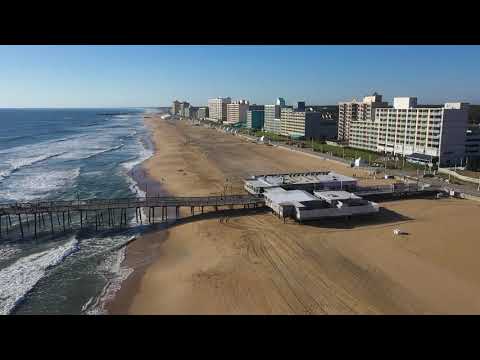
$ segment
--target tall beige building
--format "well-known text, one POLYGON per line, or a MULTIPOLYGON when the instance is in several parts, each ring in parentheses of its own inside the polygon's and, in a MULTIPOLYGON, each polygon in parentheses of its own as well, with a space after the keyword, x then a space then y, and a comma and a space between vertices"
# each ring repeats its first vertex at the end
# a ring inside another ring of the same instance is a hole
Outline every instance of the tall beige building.
POLYGON ((247 119, 247 112, 249 108, 249 102, 246 100, 241 100, 239 101, 235 101, 231 103, 227 104, 227 118, 226 123, 232 124, 241 122, 242 123, 246 123, 247 119))
POLYGON ((209 99, 208 101, 209 115, 209 119, 218 122, 222 122, 227 120, 227 104, 231 104, 231 98, 229 97, 224 98, 218 97, 220 98, 209 99))
POLYGON ((339 105, 338 134, 338 140, 339 140, 348 144, 349 143, 351 127, 352 123, 358 120, 365 122, 370 122, 374 120, 375 114, 375 109, 378 107, 386 107, 388 103, 382 102, 382 95, 375 93, 371 96, 365 96, 362 102, 354 100, 347 102, 340 102, 339 105))

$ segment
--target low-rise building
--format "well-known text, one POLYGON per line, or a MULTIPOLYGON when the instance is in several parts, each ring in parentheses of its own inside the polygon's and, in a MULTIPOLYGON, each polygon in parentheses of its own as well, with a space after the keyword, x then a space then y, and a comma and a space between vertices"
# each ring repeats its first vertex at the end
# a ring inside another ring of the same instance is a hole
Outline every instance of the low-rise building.
POLYGON ((303 190, 286 190, 280 187, 268 189, 264 192, 265 204, 273 210, 279 216, 283 218, 290 217, 300 222, 305 221, 336 217, 346 217, 378 213, 379 209, 378 204, 363 199, 351 193, 344 191, 314 191, 313 195, 303 190))
POLYGON ((280 187, 286 190, 303 190, 312 192, 318 190, 344 190, 351 191, 357 189, 357 179, 330 171, 315 171, 313 172, 290 173, 278 174, 257 175, 245 180, 244 189, 251 194, 261 194, 266 190, 271 188, 280 187))

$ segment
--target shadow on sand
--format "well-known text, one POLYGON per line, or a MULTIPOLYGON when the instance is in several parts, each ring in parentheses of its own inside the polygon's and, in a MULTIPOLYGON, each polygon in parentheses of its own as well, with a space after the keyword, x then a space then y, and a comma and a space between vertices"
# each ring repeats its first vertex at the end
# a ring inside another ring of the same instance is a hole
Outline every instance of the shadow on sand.
MULTIPOLYGON (((309 226, 325 228, 342 229, 352 229, 374 225, 389 224, 414 220, 414 219, 385 208, 381 207, 379 213, 371 215, 361 215, 353 217, 349 219, 343 218, 333 218, 304 222, 300 224, 292 219, 286 219, 287 224, 291 224, 295 223, 301 226, 309 226)), ((203 214, 197 214, 166 222, 151 224, 145 229, 145 233, 166 229, 179 225, 186 224, 201 220, 216 219, 220 221, 228 221, 228 218, 232 217, 253 216, 251 215, 270 213, 271 211, 269 208, 263 207, 262 208, 240 209, 229 209, 207 212, 203 214)), ((283 223, 283 219, 278 219, 278 223, 283 223)))
MULTIPOLYGON (((345 218, 329 218, 301 223, 304 226, 309 226, 325 228, 344 229, 351 229, 360 228, 366 226, 376 225, 389 224, 414 220, 414 219, 385 208, 381 207, 377 214, 363 215, 356 216, 349 219, 345 218)), ((294 221, 290 218, 289 223, 294 221)))
POLYGON ((212 219, 218 219, 219 221, 223 221, 227 220, 232 217, 252 216, 257 214, 268 213, 271 209, 264 207, 260 207, 256 208, 227 209, 215 211, 209 211, 202 214, 197 212, 195 215, 186 216, 176 219, 169 220, 168 222, 161 222, 153 224, 148 225, 148 228, 146 228, 144 233, 147 233, 170 228, 176 226, 191 223, 197 221, 212 219))

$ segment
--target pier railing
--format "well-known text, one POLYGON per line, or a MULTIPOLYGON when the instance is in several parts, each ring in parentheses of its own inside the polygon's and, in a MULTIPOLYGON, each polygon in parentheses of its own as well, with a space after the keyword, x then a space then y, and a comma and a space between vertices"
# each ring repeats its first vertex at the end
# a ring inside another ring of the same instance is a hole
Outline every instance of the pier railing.
POLYGON ((107 199, 88 199, 24 202, 11 202, 0 204, 0 238, 18 230, 23 238, 25 231, 33 231, 35 238, 39 232, 49 232, 53 235, 56 229, 60 228, 63 232, 75 225, 82 227, 95 225, 95 230, 106 228, 120 227, 129 225, 127 210, 134 210, 137 223, 143 224, 142 216, 143 210, 148 210, 148 223, 156 223, 155 210, 161 208, 161 221, 168 221, 168 209, 175 208, 175 218, 180 217, 180 209, 186 207, 190 209, 192 215, 195 215, 195 208, 199 209, 202 214, 206 206, 217 211, 221 207, 227 206, 232 209, 236 206, 241 206, 245 208, 265 206, 263 198, 251 195, 223 195, 219 196, 175 197, 143 197, 107 199))
POLYGON ((165 206, 172 207, 178 206, 183 207, 193 206, 197 207, 206 206, 240 205, 264 202, 262 198, 250 195, 227 195, 225 196, 171 197, 143 197, 127 198, 105 199, 67 200, 24 202, 12 202, 0 204, 0 215, 24 213, 56 212, 61 211, 116 209, 120 208, 159 207, 165 206))

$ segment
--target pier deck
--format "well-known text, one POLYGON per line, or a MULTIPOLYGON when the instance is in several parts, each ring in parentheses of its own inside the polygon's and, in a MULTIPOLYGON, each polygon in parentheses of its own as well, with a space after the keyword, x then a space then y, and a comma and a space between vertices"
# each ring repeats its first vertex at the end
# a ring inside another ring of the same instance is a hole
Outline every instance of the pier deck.
POLYGON ((190 208, 191 214, 195 215, 195 208, 200 209, 201 214, 207 206, 217 211, 221 207, 233 208, 240 206, 247 208, 264 206, 264 198, 251 195, 227 195, 223 196, 186 197, 145 197, 110 199, 97 199, 62 201, 13 202, 0 204, 0 237, 15 230, 19 230, 21 237, 24 238, 25 229, 32 231, 36 238, 39 231, 48 229, 53 234, 57 225, 64 231, 72 226, 72 216, 76 214, 81 229, 86 224, 94 225, 95 229, 108 227, 123 226, 127 225, 127 210, 134 209, 137 223, 143 224, 141 209, 148 209, 148 223, 155 223, 155 208, 161 208, 161 221, 166 221, 168 217, 168 208, 175 208, 175 218, 179 217, 181 208, 190 208))

